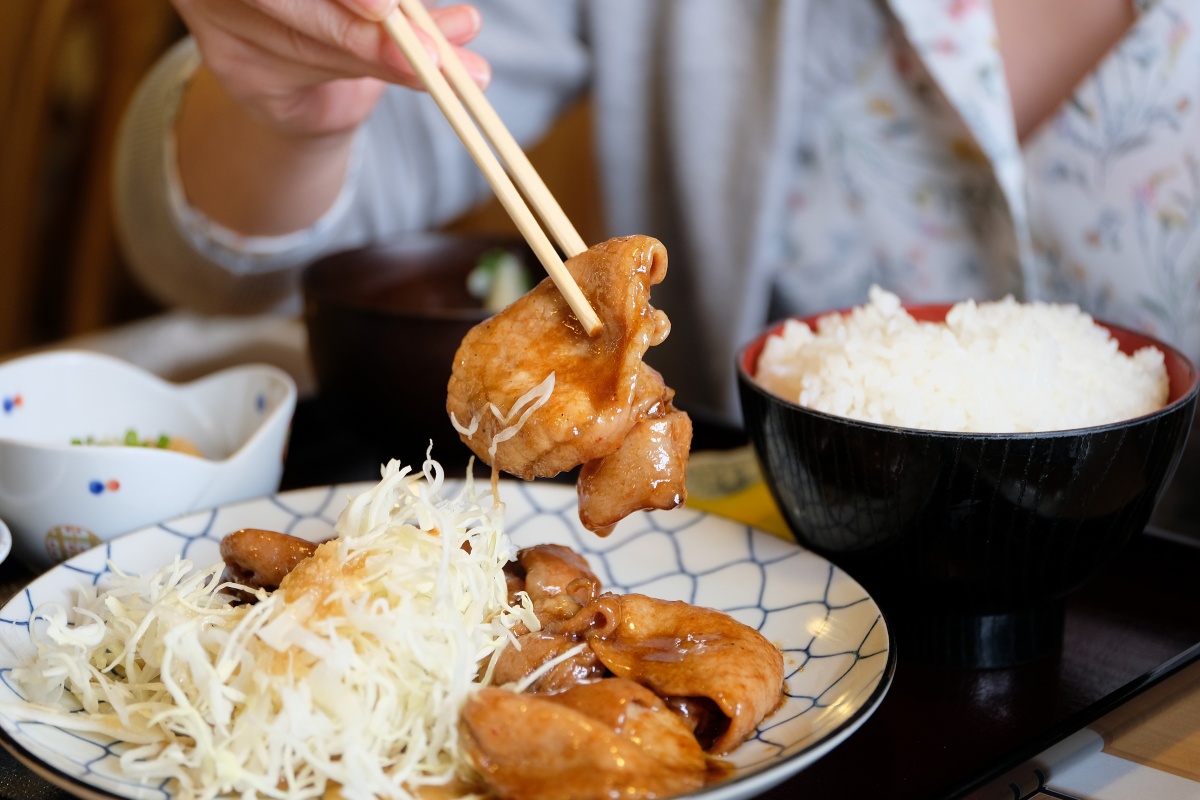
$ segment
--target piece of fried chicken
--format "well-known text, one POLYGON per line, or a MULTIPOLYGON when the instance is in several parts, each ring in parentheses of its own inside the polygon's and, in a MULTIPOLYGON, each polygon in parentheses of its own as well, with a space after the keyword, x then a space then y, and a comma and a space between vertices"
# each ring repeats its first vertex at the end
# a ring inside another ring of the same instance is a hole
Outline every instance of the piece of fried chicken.
POLYGON ((638 509, 673 509, 686 499, 686 466, 692 431, 690 419, 672 405, 673 393, 659 373, 641 361, 649 347, 661 343, 671 330, 668 318, 649 304, 650 287, 662 281, 668 266, 664 245, 647 235, 610 239, 567 261, 567 268, 602 321, 602 331, 590 338, 582 329, 562 296, 548 278, 496 316, 471 329, 456 352, 446 405, 465 443, 487 464, 522 478, 548 477, 584 464, 579 482, 581 522, 590 529, 606 534, 618 520, 638 509))

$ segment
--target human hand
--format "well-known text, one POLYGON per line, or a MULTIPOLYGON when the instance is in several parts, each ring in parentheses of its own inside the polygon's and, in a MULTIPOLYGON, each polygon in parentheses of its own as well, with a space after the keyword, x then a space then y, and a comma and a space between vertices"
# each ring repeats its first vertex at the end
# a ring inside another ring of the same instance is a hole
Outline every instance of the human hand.
MULTIPOLYGON (((252 117, 277 134, 302 138, 347 133, 358 127, 373 110, 388 82, 418 88, 422 85, 409 64, 378 22, 395 8, 396 0, 172 0, 196 41, 206 67, 220 87, 252 117)), ((482 86, 491 78, 488 62, 472 52, 460 49, 480 30, 480 15, 473 6, 463 4, 431 9, 431 14, 448 40, 455 45, 465 66, 482 86)), ((438 57, 436 48, 420 32, 435 63, 438 57)))

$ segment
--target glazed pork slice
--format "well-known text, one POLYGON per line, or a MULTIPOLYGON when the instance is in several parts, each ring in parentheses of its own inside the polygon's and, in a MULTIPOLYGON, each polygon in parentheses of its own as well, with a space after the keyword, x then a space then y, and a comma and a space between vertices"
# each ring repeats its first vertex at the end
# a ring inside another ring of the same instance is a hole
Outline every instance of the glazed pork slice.
POLYGON ((676 706, 675 699, 700 700, 716 714, 708 732, 700 735, 707 750, 718 755, 730 752, 752 735, 760 722, 778 707, 783 698, 783 657, 779 650, 756 630, 719 611, 682 602, 662 600, 638 594, 601 595, 593 605, 604 604, 604 615, 609 618, 607 629, 587 639, 592 650, 613 675, 643 684, 676 706))
POLYGON ((649 304, 650 287, 662 281, 667 271, 667 251, 657 240, 642 235, 607 240, 566 262, 566 266, 601 319, 602 331, 592 338, 586 335, 560 293, 548 279, 503 311, 469 331, 457 351, 448 388, 447 409, 466 444, 489 465, 522 478, 549 477, 583 464, 593 478, 581 489, 581 518, 590 529, 604 532, 622 516, 640 508, 672 508, 686 500, 685 474, 692 429, 684 414, 672 407, 673 394, 658 373, 641 361, 649 348, 664 341, 671 327, 665 314, 649 304), (640 429, 633 443, 618 456, 631 433, 640 429), (606 467, 598 462, 616 456, 606 467), (667 428, 653 426, 667 419, 667 428))
MULTIPOLYGON (((582 556, 567 546, 555 544, 542 544, 522 549, 505 568, 511 603, 518 603, 517 592, 527 592, 542 629, 531 632, 522 624, 514 628, 515 644, 503 650, 497 660, 493 679, 498 684, 521 681, 554 659, 562 657, 578 645, 591 626, 572 621, 582 608, 593 603, 600 591, 600 581, 582 556)), ((557 692, 601 677, 606 670, 589 647, 562 660, 543 674, 527 688, 534 692, 557 692)))
POLYGON ((523 548, 517 554, 516 560, 506 565, 505 569, 510 591, 510 602, 516 602, 515 592, 524 591, 528 594, 536 615, 543 625, 573 616, 600 593, 601 583, 583 556, 565 545, 546 543, 523 548))
POLYGON ((652 692, 631 681, 610 678, 551 695, 518 694, 497 688, 483 688, 464 704, 460 719, 463 747, 492 794, 501 800, 610 800, 648 800, 679 795, 702 788, 706 773, 706 757, 683 721, 652 692))
POLYGON ((221 580, 237 583, 244 586, 274 591, 297 564, 311 556, 317 548, 317 544, 285 533, 267 530, 248 528, 236 531, 223 537, 220 543, 220 553, 226 566, 221 580))
POLYGON ((686 468, 692 433, 691 420, 686 414, 674 408, 669 401, 673 391, 663 386, 662 401, 645 411, 613 454, 584 463, 577 482, 581 521, 590 530, 606 533, 621 519, 636 510, 650 508, 666 510, 677 507, 686 499, 686 468))

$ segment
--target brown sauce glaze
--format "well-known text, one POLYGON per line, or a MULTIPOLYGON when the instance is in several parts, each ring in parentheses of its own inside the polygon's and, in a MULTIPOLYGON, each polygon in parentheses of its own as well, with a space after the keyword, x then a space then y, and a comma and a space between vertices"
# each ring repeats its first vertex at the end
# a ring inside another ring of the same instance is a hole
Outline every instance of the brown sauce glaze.
POLYGON ((234 582, 253 589, 258 588, 273 591, 279 586, 285 576, 301 561, 311 556, 317 547, 315 543, 284 533, 259 529, 246 528, 227 535, 220 541, 220 554, 226 566, 222 580, 234 582))
POLYGON ((668 696, 663 698, 664 704, 681 717, 690 728, 703 749, 710 750, 717 739, 728 729, 729 720, 711 699, 704 697, 688 697, 668 696))

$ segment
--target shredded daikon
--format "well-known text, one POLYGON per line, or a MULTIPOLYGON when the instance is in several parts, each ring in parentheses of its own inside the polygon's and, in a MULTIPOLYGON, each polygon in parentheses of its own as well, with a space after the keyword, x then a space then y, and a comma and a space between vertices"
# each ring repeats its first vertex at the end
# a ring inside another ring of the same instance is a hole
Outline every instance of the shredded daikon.
POLYGON ((421 786, 453 784, 471 774, 458 740, 458 711, 471 693, 490 681, 494 656, 513 638, 509 630, 519 622, 538 628, 530 605, 509 606, 503 566, 515 553, 503 531, 501 503, 480 504, 470 478, 460 492, 446 498, 441 466, 429 459, 418 474, 394 461, 385 466, 380 484, 351 499, 335 525, 336 536, 300 564, 274 593, 259 592, 258 603, 237 605, 220 590, 221 563, 201 570, 181 558, 150 575, 132 576, 116 570, 103 588, 83 587, 73 609, 51 604, 36 610, 31 630, 38 650, 34 662, 12 672, 31 700, 12 712, 67 729, 103 733, 131 744, 119 757, 124 775, 154 784, 170 778, 178 798, 212 798, 228 794, 292 799, 321 797, 333 786, 348 800, 411 797, 421 786))
MULTIPOLYGON (((502 412, 494 403, 488 403, 488 410, 504 427, 494 435, 488 449, 489 458, 494 463, 498 445, 516 435, 525 424, 531 415, 544 405, 552 395, 555 383, 555 373, 551 372, 545 379, 517 399, 507 413, 502 412)), ((466 426, 459 422, 452 411, 449 419, 458 433, 469 438, 477 432, 481 417, 476 416, 466 426)))

